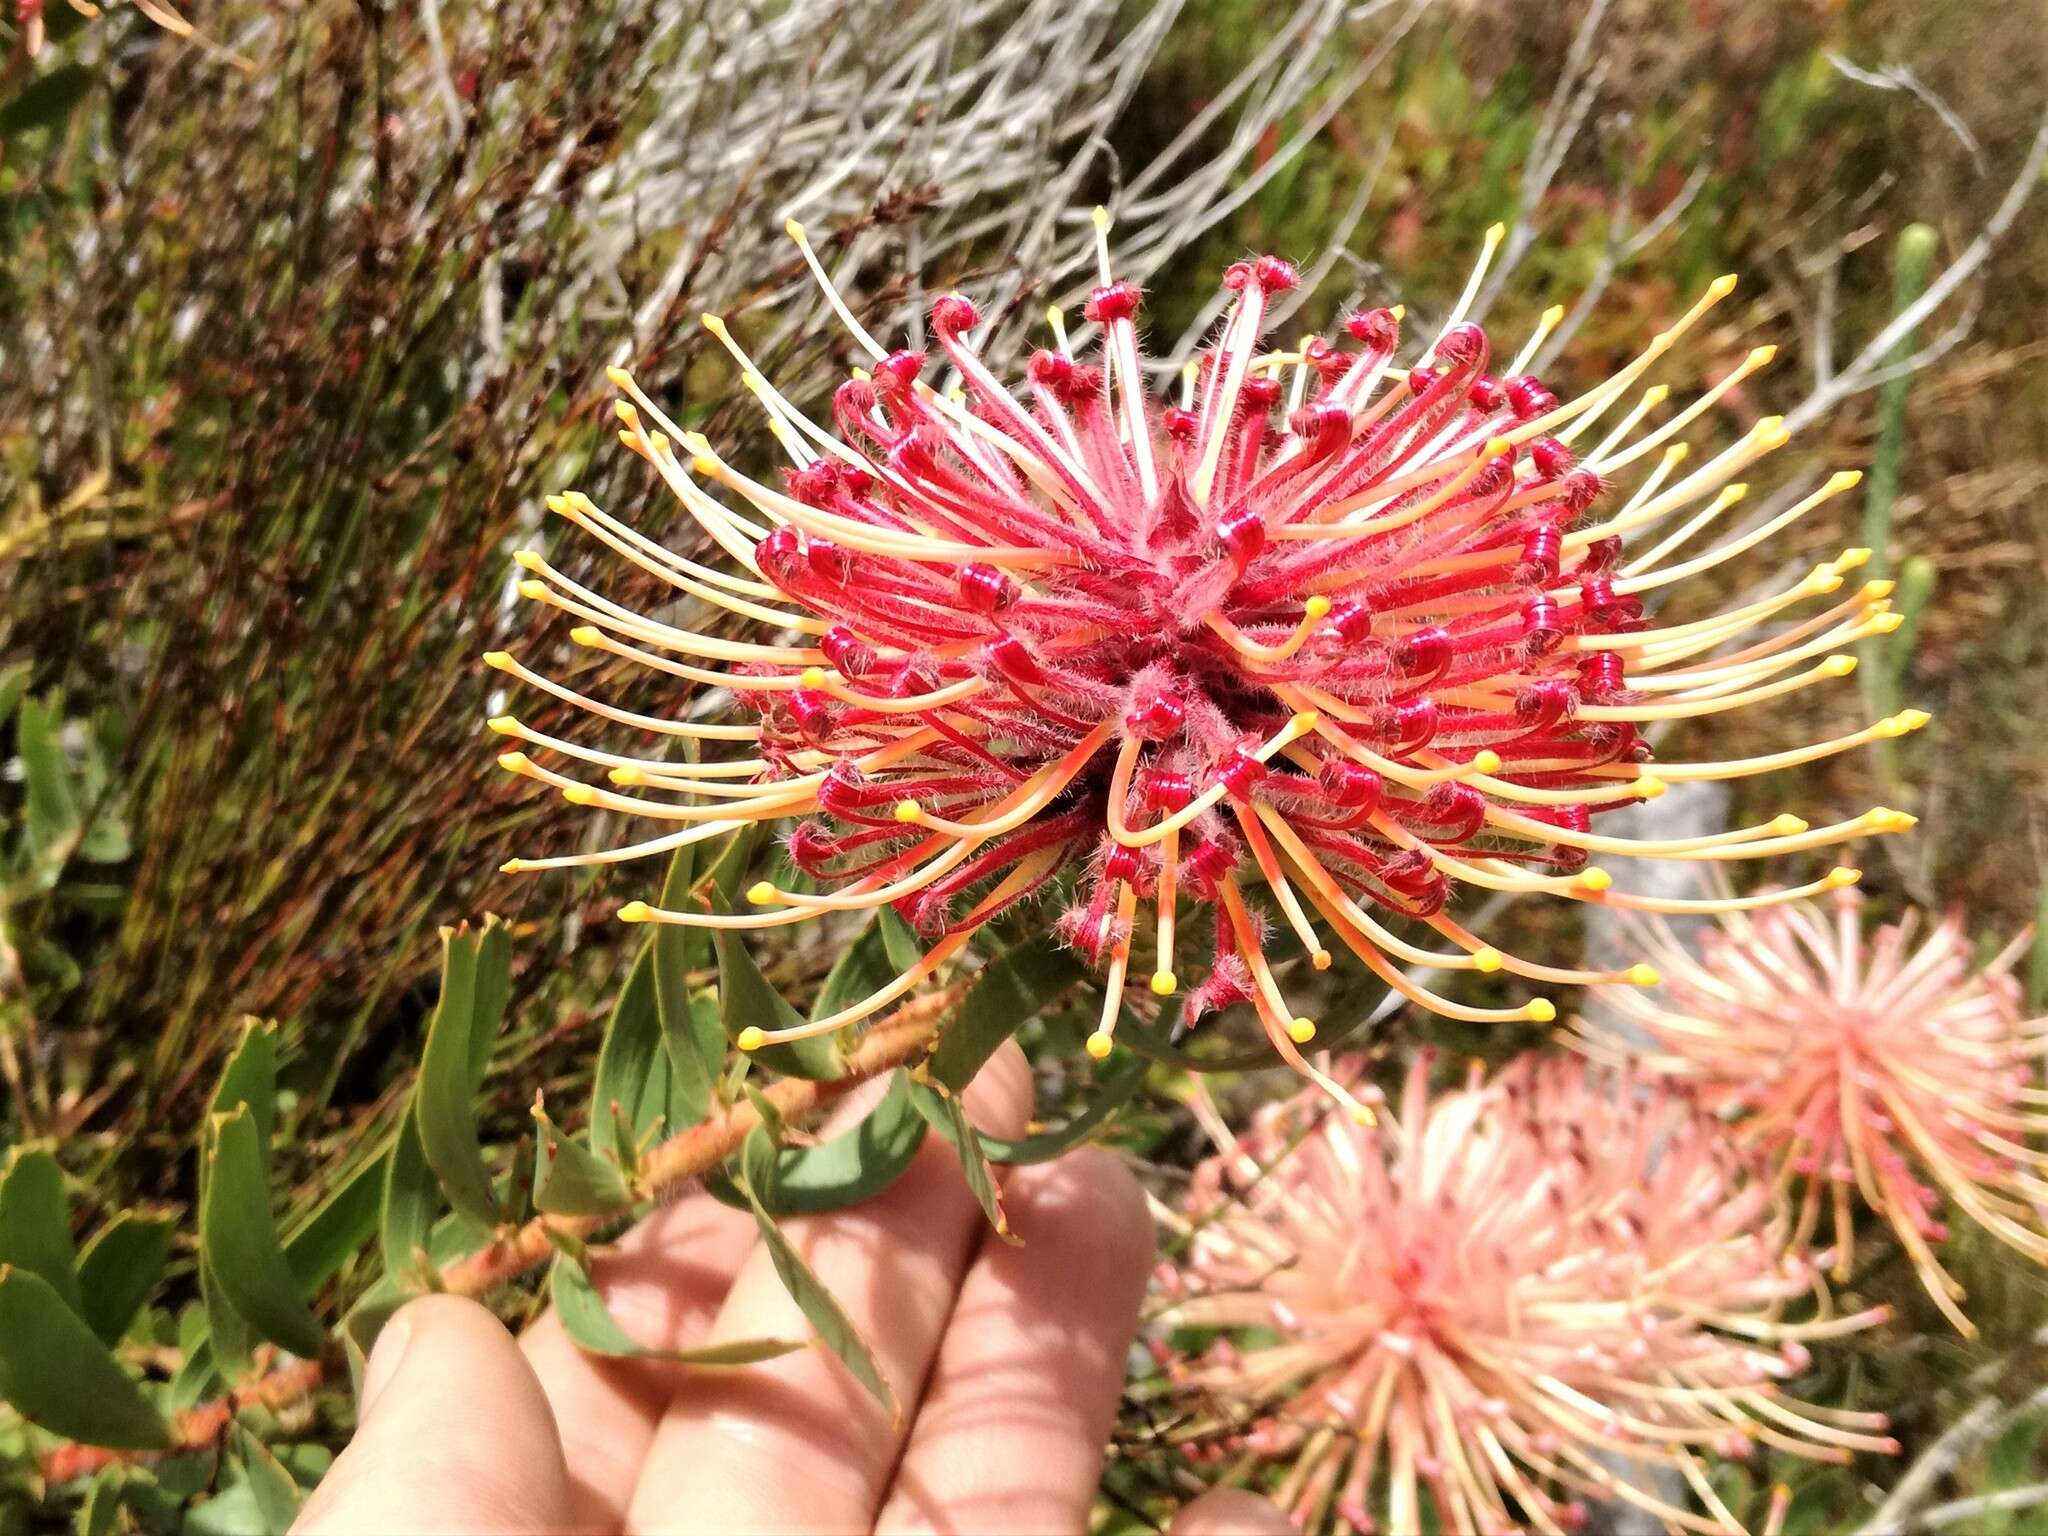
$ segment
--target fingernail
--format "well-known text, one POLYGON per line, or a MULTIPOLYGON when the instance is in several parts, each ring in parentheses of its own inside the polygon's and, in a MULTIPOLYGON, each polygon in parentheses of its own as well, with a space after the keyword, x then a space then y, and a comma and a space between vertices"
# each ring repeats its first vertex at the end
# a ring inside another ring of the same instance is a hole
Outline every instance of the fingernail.
POLYGON ((364 1369, 360 1394, 359 1417, 367 1417, 376 1401, 397 1371, 410 1344, 413 1331, 412 1319, 401 1311, 381 1330, 364 1369))

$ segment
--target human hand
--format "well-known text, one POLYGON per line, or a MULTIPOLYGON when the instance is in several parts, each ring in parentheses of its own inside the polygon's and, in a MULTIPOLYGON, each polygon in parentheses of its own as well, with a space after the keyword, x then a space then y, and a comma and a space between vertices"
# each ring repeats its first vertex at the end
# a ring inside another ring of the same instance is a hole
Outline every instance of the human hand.
MULTIPOLYGON (((302 1536, 367 1536, 395 1532, 1077 1532, 1086 1528, 1153 1250, 1152 1225, 1136 1180, 1116 1158, 1092 1149, 1010 1174, 1004 1198, 1021 1247, 995 1240, 946 1146, 931 1139, 890 1189, 854 1209, 788 1222, 788 1233, 869 1344, 904 1409, 900 1427, 828 1352, 814 1347, 734 1372, 592 1356, 575 1347, 551 1309, 516 1343, 486 1309, 457 1297, 425 1297, 406 1306, 385 1327, 364 1370, 360 1427, 295 1524, 302 1536)), ((670 1349, 759 1337, 808 1338, 810 1330, 757 1242, 752 1219, 699 1194, 657 1211, 594 1263, 593 1278, 622 1327, 645 1346, 670 1349)), ((1031 1111, 1030 1071, 1014 1046, 993 1058, 965 1095, 970 1117, 993 1135, 1020 1135, 1031 1111)), ((1186 1535, 1290 1530, 1270 1504, 1198 1501, 1175 1528, 1186 1535)))

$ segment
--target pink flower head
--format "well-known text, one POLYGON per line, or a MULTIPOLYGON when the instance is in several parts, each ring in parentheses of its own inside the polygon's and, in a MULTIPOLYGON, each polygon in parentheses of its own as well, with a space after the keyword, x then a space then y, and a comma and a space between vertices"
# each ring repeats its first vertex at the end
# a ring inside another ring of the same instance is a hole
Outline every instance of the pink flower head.
MULTIPOLYGON (((1953 913, 1912 947, 1918 912, 1863 938, 1859 894, 1838 892, 1832 918, 1816 903, 1773 907, 1752 917, 1735 914, 1705 933, 1696 959, 1664 931, 1653 940, 1667 969, 1661 996, 1616 992, 1604 1000, 1651 1035, 1656 1048, 1644 1065, 1687 1083, 1787 1180, 1804 1185, 1799 1230, 1810 1234, 1831 1197, 1838 1270, 1847 1274, 1853 1249, 1853 1193, 1892 1226, 1931 1297, 1961 1332, 1975 1332, 1957 1304, 1964 1294, 1933 1253, 1945 1236, 1944 1199, 1967 1213, 1992 1234, 2037 1261, 2048 1261, 2048 1190, 2036 1141, 2048 1128, 2036 1062, 2048 1047, 2048 1018, 2023 1020, 2020 986, 2008 969, 2025 944, 2025 934, 1986 967, 1978 965, 1960 914, 1953 913)), ((1581 1033, 1603 1054, 1617 1050, 1617 1042, 1580 1024, 1581 1033)))
POLYGON ((1826 1461, 1895 1448, 1880 1416, 1809 1408, 1784 1396, 1777 1382, 1806 1368, 1806 1342, 1866 1326, 1879 1312, 1790 1323, 1783 1308, 1815 1286, 1782 1213, 1720 1125, 1678 1094, 1564 1059, 1524 1056, 1485 1082, 1476 1063, 1464 1089, 1431 1098, 1426 1058, 1412 1069, 1395 1123, 1365 1128, 1308 1094, 1274 1107, 1193 1176, 1185 1261, 1168 1278, 1171 1323, 1228 1331, 1197 1358, 1167 1361, 1198 1457, 1249 1454, 1287 1462, 1278 1497, 1304 1528, 1423 1530, 1425 1499, 1446 1532, 1569 1531, 1584 1513, 1579 1499, 1626 1500, 1685 1530, 1741 1530, 1705 1479, 1703 1458, 1744 1456, 1758 1444, 1826 1461), (1677 1472, 1701 1500, 1704 1516, 1672 1505, 1651 1484, 1610 1470, 1612 1456, 1677 1472))
MULTIPOLYGON (((623 431, 734 572, 676 553, 577 494, 550 499, 553 510, 676 591, 677 611, 660 619, 623 608, 526 550, 524 593, 576 617, 575 641, 735 699, 738 723, 620 711, 493 652, 490 664, 641 736, 745 753, 690 762, 599 751, 500 716, 495 729, 610 776, 602 789, 511 751, 500 762, 581 802, 653 821, 662 833, 617 849, 511 863, 527 870, 642 857, 770 819, 801 818, 788 851, 818 890, 756 885, 738 916, 626 905, 625 920, 764 927, 892 902, 933 943, 924 962, 866 999, 799 1029, 749 1033, 743 1046, 838 1029, 879 1011, 949 959, 983 922, 1067 872, 1074 878, 1060 933, 1105 972, 1105 1006, 1090 1051, 1107 1054, 1134 954, 1149 951, 1151 993, 1172 996, 1190 965, 1177 925, 1191 905, 1205 911, 1211 955, 1184 1015, 1248 1000, 1278 1052, 1302 1071, 1315 1026, 1287 1004, 1273 967, 1292 952, 1322 969, 1340 945, 1413 1001, 1468 1021, 1549 1020, 1553 1004, 1466 1007, 1410 981, 1401 962, 1567 983, 1645 976, 1564 969, 1503 956, 1449 915, 1459 886, 1632 904, 1588 858, 1597 853, 1743 857, 1811 848, 1911 821, 1887 810, 1817 830, 1790 816, 1698 841, 1637 844, 1593 830, 1603 812, 1661 792, 1667 779, 1760 772, 1781 759, 1648 768, 1639 726, 1779 698, 1854 667, 1842 646, 1896 623, 1876 582, 1747 643, 1750 626, 1836 593, 1868 552, 1853 549, 1731 615, 1661 628, 1644 616, 1645 597, 1758 541, 1753 531, 1674 564, 1668 556, 1742 496, 1737 475, 1788 437, 1773 418, 1683 473, 1685 428, 1772 349, 1761 348, 1694 407, 1661 420, 1667 388, 1647 375, 1734 284, 1722 278, 1611 378, 1566 401, 1524 369, 1560 311, 1505 362, 1460 304, 1403 367, 1400 308, 1352 314, 1337 335, 1266 348, 1267 317, 1298 280, 1288 263, 1265 256, 1228 269, 1229 316, 1170 396, 1155 393, 1138 344, 1139 291, 1111 277, 1101 215, 1102 280, 1084 310, 1097 341, 1084 350, 1060 314, 1019 380, 999 379, 976 347, 985 320, 967 297, 942 296, 929 315, 936 354, 889 350, 860 327, 797 226, 791 232, 868 361, 834 393, 828 429, 776 391, 717 317, 704 321, 735 358, 787 463, 778 476, 748 469, 674 423, 619 369, 623 431), (766 625, 759 642, 690 627, 690 614, 766 625), (1382 923, 1390 915, 1432 927, 1450 948, 1421 949, 1382 923), (1626 541, 1683 514, 1685 527, 1633 561, 1626 541)), ((1788 755, 1813 758, 1918 724, 1902 715, 1788 755)), ((1765 528, 1766 534, 1857 480, 1842 474, 1765 528)))

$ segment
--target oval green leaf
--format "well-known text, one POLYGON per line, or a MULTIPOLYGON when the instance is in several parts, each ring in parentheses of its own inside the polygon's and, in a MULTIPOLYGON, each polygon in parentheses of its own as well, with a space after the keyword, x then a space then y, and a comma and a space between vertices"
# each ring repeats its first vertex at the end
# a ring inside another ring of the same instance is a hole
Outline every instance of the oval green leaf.
POLYGON ((83 1303, 81 1315, 97 1337, 110 1347, 119 1340, 163 1275, 170 1252, 173 1224, 167 1220, 124 1211, 90 1240, 79 1262, 78 1274, 83 1303))
POLYGON ((71 1233, 61 1170, 50 1153, 37 1149, 15 1149, 0 1180, 0 1262, 40 1277, 74 1314, 84 1315, 75 1248, 71 1233))
POLYGON ((210 1164, 200 1218, 202 1252, 212 1279, 230 1305, 264 1338, 304 1358, 320 1355, 325 1335, 306 1304, 284 1254, 270 1209, 266 1161, 249 1107, 243 1104, 230 1114, 213 1117, 208 1154, 210 1164))
POLYGON ((0 1265, 0 1396, 31 1421, 54 1434, 93 1445, 128 1450, 160 1449, 170 1443, 169 1427, 125 1371, 81 1319, 42 1277, 23 1269, 0 1265))
POLYGON ((536 1209, 549 1214, 568 1216, 598 1216, 620 1213, 633 1204, 635 1196, 626 1175, 616 1163, 588 1149, 580 1140, 561 1131, 547 1116, 538 1101, 531 1110, 536 1123, 537 1168, 533 1196, 536 1209))

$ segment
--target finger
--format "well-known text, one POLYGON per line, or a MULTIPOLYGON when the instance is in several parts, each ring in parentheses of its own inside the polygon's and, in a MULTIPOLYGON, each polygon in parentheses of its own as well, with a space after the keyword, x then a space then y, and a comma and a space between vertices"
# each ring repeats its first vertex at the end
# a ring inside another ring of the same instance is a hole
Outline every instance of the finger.
MULTIPOLYGON (((829 1352, 819 1346, 741 1371, 696 1373, 662 1420, 632 1501, 627 1530, 704 1532, 867 1531, 900 1451, 903 1430, 829 1352)), ((929 1137, 904 1174, 874 1200, 832 1215, 790 1221, 785 1230, 872 1350, 906 1417, 912 1413, 984 1219, 947 1144, 929 1137)), ((810 1336, 811 1328, 780 1282, 764 1248, 750 1256, 711 1331, 711 1341, 810 1336)), ((965 1095, 974 1123, 1005 1137, 1020 1134, 1029 1114, 1030 1072, 1020 1052, 1010 1047, 991 1060, 965 1095)))
POLYGON ((1055 1533, 1085 1530, 1155 1248, 1143 1191, 1120 1159, 1091 1149, 1053 1165, 1018 1170, 1005 1199, 1021 1248, 988 1238, 965 1279, 894 1484, 876 1526, 879 1532, 1055 1533))
POLYGON ((364 1371, 360 1428, 305 1507, 293 1529, 302 1533, 462 1533, 468 1536, 560 1529, 567 1511, 566 1478, 554 1421, 539 1384, 505 1328, 478 1303, 451 1296, 430 1296, 411 1302, 388 1321, 364 1371))
POLYGON ((1296 1536, 1296 1529, 1280 1509, 1269 1500, 1245 1490, 1224 1488, 1212 1490, 1183 1508, 1169 1528, 1169 1536, 1296 1536))
MULTIPOLYGON (((521 1336, 520 1347, 539 1380, 559 1427, 567 1467, 571 1521, 578 1530, 620 1530, 634 1484, 663 1412, 685 1376, 685 1367, 664 1360, 612 1358, 586 1353, 571 1340, 552 1307, 521 1336)), ((700 1194, 657 1210, 590 1262, 591 1280, 625 1334, 644 1347, 662 1350, 688 1349, 701 1341, 757 1235, 752 1217, 700 1194)))

